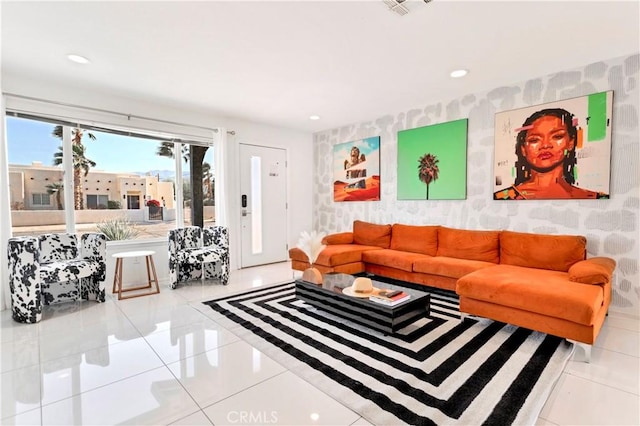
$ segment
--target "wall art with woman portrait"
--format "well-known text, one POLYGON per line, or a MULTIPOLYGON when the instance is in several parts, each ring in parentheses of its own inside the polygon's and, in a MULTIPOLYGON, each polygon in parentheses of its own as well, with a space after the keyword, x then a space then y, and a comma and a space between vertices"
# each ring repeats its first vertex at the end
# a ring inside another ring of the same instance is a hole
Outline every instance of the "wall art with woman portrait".
POLYGON ((563 199, 596 199, 609 198, 610 184, 612 106, 613 91, 607 91, 586 96, 497 113, 495 117, 494 200, 563 199))
POLYGON ((335 145, 333 149, 334 193, 334 201, 338 202, 347 201, 380 201, 380 137, 377 136, 335 145))

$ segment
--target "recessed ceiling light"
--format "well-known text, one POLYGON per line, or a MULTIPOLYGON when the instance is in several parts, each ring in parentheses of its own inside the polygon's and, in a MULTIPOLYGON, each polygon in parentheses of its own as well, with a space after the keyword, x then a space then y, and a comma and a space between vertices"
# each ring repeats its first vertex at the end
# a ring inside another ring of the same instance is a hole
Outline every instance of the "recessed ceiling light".
POLYGON ((318 115, 313 115, 309 116, 309 119, 312 120, 319 120, 320 118, 320 116, 318 115))
POLYGON ((86 64, 90 62, 86 57, 74 54, 70 54, 66 56, 70 61, 81 64, 86 64))
POLYGON ((466 76, 468 73, 469 72, 465 69, 459 69, 451 72, 450 75, 453 78, 458 78, 466 76))

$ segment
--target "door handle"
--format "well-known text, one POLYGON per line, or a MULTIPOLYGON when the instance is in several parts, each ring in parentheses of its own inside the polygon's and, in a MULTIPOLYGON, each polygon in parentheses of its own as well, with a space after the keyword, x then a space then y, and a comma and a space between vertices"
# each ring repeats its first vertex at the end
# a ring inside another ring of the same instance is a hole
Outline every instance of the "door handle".
POLYGON ((242 209, 242 216, 244 217, 250 214, 252 212, 245 210, 247 209, 242 209))

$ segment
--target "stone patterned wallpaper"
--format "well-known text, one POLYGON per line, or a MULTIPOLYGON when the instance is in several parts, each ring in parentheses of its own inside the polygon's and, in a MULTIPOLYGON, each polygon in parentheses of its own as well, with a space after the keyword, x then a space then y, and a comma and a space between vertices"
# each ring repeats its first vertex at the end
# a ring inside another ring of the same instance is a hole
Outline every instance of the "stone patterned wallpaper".
POLYGON ((611 310, 640 317, 639 246, 638 214, 640 209, 639 84, 640 55, 616 58, 503 87, 375 118, 368 121, 314 134, 314 228, 328 233, 352 230, 352 222, 357 219, 377 223, 434 224, 467 229, 505 229, 524 232, 584 235, 588 240, 588 257, 607 256, 617 260, 611 310), (494 201, 492 197, 494 113, 502 111, 585 95, 606 90, 614 90, 611 173, 611 198, 607 200, 494 201), (417 201, 398 201, 396 195, 397 159, 397 131, 468 117, 467 199, 452 201, 433 200, 417 201), (381 201, 334 203, 332 175, 332 145, 380 135, 381 201))

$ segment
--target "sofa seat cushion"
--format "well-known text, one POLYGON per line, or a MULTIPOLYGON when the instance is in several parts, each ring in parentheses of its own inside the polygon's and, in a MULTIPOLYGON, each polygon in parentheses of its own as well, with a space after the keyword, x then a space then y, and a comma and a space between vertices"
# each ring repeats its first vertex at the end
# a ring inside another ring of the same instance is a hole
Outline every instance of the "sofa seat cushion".
POLYGON ((585 325, 592 325, 604 302, 604 289, 600 286, 571 282, 568 273, 559 271, 545 270, 508 265, 498 265, 488 268, 482 269, 464 276, 457 281, 456 292, 461 296, 563 319, 585 325))
POLYGON ((40 265, 40 277, 43 282, 48 283, 56 283, 66 281, 72 281, 91 276, 99 272, 101 266, 99 262, 81 259, 52 262, 40 265))
POLYGON ((496 266, 496 263, 474 260, 470 260, 439 256, 434 257, 427 257, 415 260, 412 271, 416 272, 442 276, 456 279, 480 269, 496 266))
POLYGON ((179 263, 198 264, 216 262, 220 261, 226 251, 223 247, 213 246, 209 246, 205 247, 189 248, 182 249, 177 252, 176 258, 179 263))
MULTIPOLYGON (((334 244, 330 245, 327 245, 319 255, 314 265, 320 265, 330 267, 362 261, 362 253, 371 250, 382 250, 378 247, 353 244, 334 244)), ((292 260, 303 262, 308 262, 308 258, 304 252, 298 248, 293 248, 289 250, 289 255, 292 260)))
POLYGON ((379 265, 402 270, 409 272, 413 272, 413 263, 417 260, 428 256, 423 254, 399 251, 388 249, 380 249, 382 250, 368 251, 363 253, 362 258, 365 263, 379 265))

